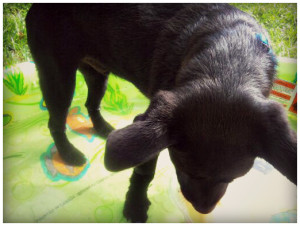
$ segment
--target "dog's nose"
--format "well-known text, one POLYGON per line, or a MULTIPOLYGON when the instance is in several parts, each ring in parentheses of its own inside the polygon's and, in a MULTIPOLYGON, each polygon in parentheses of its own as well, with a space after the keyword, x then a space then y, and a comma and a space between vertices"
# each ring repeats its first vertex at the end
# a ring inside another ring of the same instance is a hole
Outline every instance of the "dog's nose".
POLYGON ((208 206, 198 205, 194 205, 193 203, 193 208, 194 206, 195 210, 203 214, 207 214, 209 213, 214 209, 216 205, 208 206))
POLYGON ((192 204, 195 210, 203 214, 207 214, 209 213, 215 208, 216 204, 210 205, 199 204, 197 201, 197 203, 193 202, 196 200, 193 200, 189 194, 190 193, 186 193, 182 191, 184 190, 181 189, 183 196, 192 204))

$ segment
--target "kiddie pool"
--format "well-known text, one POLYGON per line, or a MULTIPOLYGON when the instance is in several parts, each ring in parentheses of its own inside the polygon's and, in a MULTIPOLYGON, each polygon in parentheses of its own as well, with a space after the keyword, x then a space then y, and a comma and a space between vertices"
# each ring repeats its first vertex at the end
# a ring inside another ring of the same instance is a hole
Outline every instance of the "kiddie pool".
MULTIPOLYGON (((109 172, 104 168, 103 163, 105 140, 95 136, 84 104, 87 96, 87 89, 82 75, 78 72, 75 94, 67 120, 67 134, 73 144, 83 152, 88 159, 88 164, 83 167, 73 167, 65 165, 59 158, 47 127, 48 113, 40 91, 34 63, 26 62, 4 70, 3 128, 4 199, 4 222, 88 222, 92 223, 101 222, 127 222, 122 213, 125 195, 127 190, 132 169, 116 173, 109 172)), ((230 184, 226 193, 212 213, 205 215, 197 213, 181 195, 173 166, 169 159, 168 153, 165 149, 159 157, 155 177, 149 188, 148 194, 152 204, 148 212, 148 222, 296 222, 297 216, 296 186, 290 182, 268 163, 261 159, 256 159, 254 166, 247 175, 234 181, 230 184)), ((131 123, 135 115, 144 112, 150 102, 131 84, 110 74, 108 88, 101 106, 104 117, 116 128, 121 128, 131 123)), ((295 60, 289 59, 280 59, 278 70, 279 82, 275 83, 271 98, 275 99, 285 105, 292 126, 296 131, 297 127, 296 109, 292 105, 296 100, 297 69, 295 60)))

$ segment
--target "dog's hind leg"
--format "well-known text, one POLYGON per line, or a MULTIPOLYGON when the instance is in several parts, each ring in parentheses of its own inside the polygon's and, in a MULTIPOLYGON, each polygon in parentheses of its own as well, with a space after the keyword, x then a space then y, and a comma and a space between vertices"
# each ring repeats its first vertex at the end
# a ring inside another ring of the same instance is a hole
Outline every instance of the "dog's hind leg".
POLYGON ((85 105, 87 108, 89 115, 90 116, 95 129, 99 135, 106 138, 113 128, 110 124, 105 121, 100 112, 100 106, 101 100, 105 93, 108 76, 109 72, 108 71, 104 71, 101 73, 97 71, 88 64, 82 62, 79 65, 79 69, 83 74, 88 87, 88 95, 87 100, 85 105))
POLYGON ((151 204, 147 196, 148 187, 150 183, 154 177, 156 165, 158 156, 153 159, 139 166, 135 167, 132 175, 130 181, 130 185, 128 191, 126 195, 126 199, 123 212, 124 216, 131 222, 146 222, 147 218, 148 218, 147 213, 148 209, 151 204))

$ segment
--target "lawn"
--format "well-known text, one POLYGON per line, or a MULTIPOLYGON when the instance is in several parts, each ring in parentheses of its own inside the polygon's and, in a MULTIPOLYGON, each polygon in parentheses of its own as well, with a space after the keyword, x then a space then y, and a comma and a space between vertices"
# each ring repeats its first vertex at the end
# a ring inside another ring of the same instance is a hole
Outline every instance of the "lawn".
POLYGON ((254 17, 259 23, 263 25, 268 32, 271 38, 272 42, 272 46, 278 56, 284 57, 297 58, 297 4, 293 3, 285 4, 287 3, 251 3, 247 4, 243 3, 236 3, 231 5, 233 5, 242 10, 248 13, 254 17))
MULTIPOLYGON (((296 58, 297 56, 297 5, 294 3, 249 3, 246 4, 242 3, 234 3, 233 5, 242 10, 250 14, 260 22, 269 32, 273 45, 272 45, 275 52, 278 56, 296 58)), ((30 3, 5 3, 3 9, 3 42, 4 50, 3 48, 4 65, 5 67, 21 62, 32 60, 27 44, 26 29, 24 19, 31 5, 30 3)))
POLYGON ((25 19, 27 12, 32 4, 24 3, 8 3, 3 5, 3 62, 4 66, 10 66, 14 64, 26 61, 30 61, 32 58, 29 49, 27 45, 27 34, 25 24, 25 19))

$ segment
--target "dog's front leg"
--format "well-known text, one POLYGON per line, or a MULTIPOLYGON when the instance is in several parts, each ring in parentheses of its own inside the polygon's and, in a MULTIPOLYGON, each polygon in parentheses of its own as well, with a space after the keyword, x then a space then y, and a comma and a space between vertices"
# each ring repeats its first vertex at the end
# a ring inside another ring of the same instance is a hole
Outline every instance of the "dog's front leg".
POLYGON ((151 203, 148 199, 147 195, 147 191, 148 187, 154 176, 157 160, 158 156, 153 159, 139 166, 134 168, 133 173, 130 180, 130 185, 126 197, 123 213, 127 220, 133 222, 146 222, 147 218, 148 218, 147 213, 149 207, 151 203))

